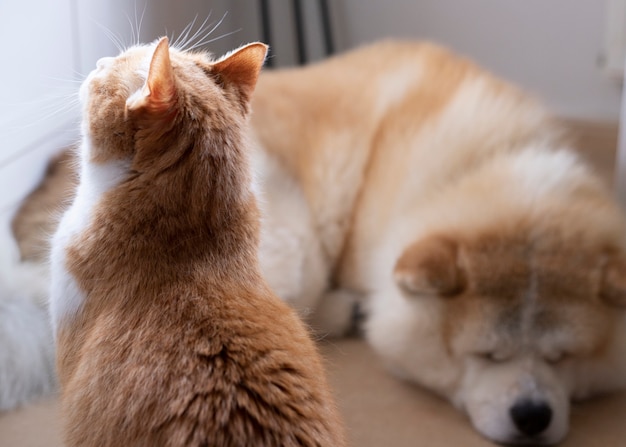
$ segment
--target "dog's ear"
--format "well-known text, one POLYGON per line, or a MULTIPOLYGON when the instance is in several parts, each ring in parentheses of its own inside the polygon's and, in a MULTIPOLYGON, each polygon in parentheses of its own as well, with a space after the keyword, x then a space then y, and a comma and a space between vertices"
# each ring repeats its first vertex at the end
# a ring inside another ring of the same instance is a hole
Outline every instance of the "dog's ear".
POLYGON ((450 296, 460 293, 463 289, 465 284, 464 273, 458 263, 459 247, 457 242, 445 237, 432 236, 414 243, 405 250, 396 263, 394 270, 394 277, 397 285, 407 293, 413 295, 436 295, 450 296))
POLYGON ((600 292, 601 297, 607 302, 611 304, 626 307, 626 259, 621 256, 614 256, 609 258, 604 267, 600 292))

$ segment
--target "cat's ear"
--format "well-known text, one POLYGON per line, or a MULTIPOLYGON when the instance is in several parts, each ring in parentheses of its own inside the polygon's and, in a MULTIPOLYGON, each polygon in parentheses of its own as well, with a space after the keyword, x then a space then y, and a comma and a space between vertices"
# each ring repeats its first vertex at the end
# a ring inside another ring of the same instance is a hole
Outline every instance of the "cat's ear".
POLYGON ((171 112, 174 107, 176 100, 176 88, 174 76, 170 58, 168 38, 163 36, 158 43, 152 57, 147 78, 143 88, 138 92, 130 97, 127 102, 127 106, 129 110, 144 110, 153 114, 163 114, 171 112))
POLYGON ((257 42, 246 45, 228 54, 214 63, 211 70, 214 75, 218 77, 219 82, 226 88, 234 89, 238 95, 241 103, 246 109, 253 92, 267 53, 268 46, 262 43, 257 42))

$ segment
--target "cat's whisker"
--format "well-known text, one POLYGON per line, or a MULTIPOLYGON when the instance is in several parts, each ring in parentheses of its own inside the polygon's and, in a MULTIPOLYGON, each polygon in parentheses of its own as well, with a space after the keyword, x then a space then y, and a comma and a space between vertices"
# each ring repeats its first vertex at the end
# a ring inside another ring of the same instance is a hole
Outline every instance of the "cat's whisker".
POLYGON ((140 18, 139 21, 137 33, 137 38, 139 43, 141 40, 141 31, 143 22, 147 7, 147 0, 144 4, 143 10, 140 18))
POLYGON ((73 98, 67 98, 60 104, 56 104, 56 106, 53 104, 47 107, 41 108, 42 111, 46 111, 50 110, 51 114, 60 113, 71 110, 72 109, 80 104, 80 101, 78 97, 73 98))
POLYGON ((124 14, 130 27, 131 45, 132 46, 136 46, 139 42, 136 38, 136 34, 135 29, 133 23, 131 19, 127 13, 124 14))
POLYGON ((49 120, 54 117, 58 117, 60 115, 68 115, 76 110, 79 103, 78 97, 77 97, 68 101, 64 101, 60 104, 58 103, 40 107, 36 111, 33 106, 33 110, 35 115, 39 112, 44 112, 44 115, 36 117, 27 124, 12 126, 8 126, 8 133, 17 132, 33 128, 49 120))
POLYGON ((52 109, 45 115, 40 118, 35 120, 28 124, 23 126, 22 129, 29 128, 40 123, 48 120, 53 117, 60 115, 67 114, 75 109, 79 102, 77 101, 73 103, 68 103, 54 109, 52 109))
POLYGON ((200 35, 206 29, 205 27, 212 14, 212 10, 205 19, 198 29, 189 39, 182 43, 181 50, 182 51, 188 51, 187 46, 193 43, 199 34, 200 35))
POLYGON ((57 94, 51 94, 28 101, 23 101, 12 103, 4 103, 8 106, 13 107, 21 107, 28 106, 29 108, 33 108, 33 106, 40 106, 40 108, 48 108, 55 107, 62 103, 63 104, 73 101, 78 101, 78 93, 73 86, 71 92, 60 92, 57 94))
POLYGON ((105 35, 114 45, 121 54, 124 51, 125 47, 121 38, 115 33, 107 27, 100 23, 92 19, 93 22, 103 31, 105 35))
POLYGON ((55 81, 63 83, 75 84, 79 84, 79 85, 84 81, 81 79, 73 79, 61 78, 46 76, 45 78, 49 80, 55 81))
POLYGON ((84 74, 74 69, 73 68, 72 72, 78 79, 83 80, 88 76, 84 74))
POLYGON ((198 17, 197 13, 196 15, 193 20, 193 21, 186 25, 179 35, 173 42, 172 47, 177 48, 181 48, 183 43, 186 42, 187 37, 188 37, 191 30, 195 24, 198 18, 198 17))
POLYGON ((141 17, 138 16, 137 9, 137 0, 135 0, 133 8, 134 10, 134 26, 130 21, 127 15, 128 20, 131 26, 131 34, 134 41, 132 45, 139 45, 141 42, 141 30, 144 16, 146 11, 147 5, 147 0, 144 6, 142 12, 141 17))
POLYGON ((136 43, 137 45, 140 41, 140 38, 138 22, 137 5, 137 0, 135 0, 134 3, 133 7, 134 13, 134 25, 135 23, 134 30, 134 36, 133 36, 136 43))
MULTIPOLYGON (((202 37, 198 39, 198 42, 194 45, 202 45, 202 42, 214 32, 223 22, 228 14, 228 12, 226 12, 218 22, 213 26, 211 28, 207 33, 206 31, 202 37)), ((195 46, 191 48, 195 48, 195 46)))
POLYGON ((46 114, 30 122, 21 128, 27 128, 40 123, 55 116, 64 114, 68 113, 74 109, 79 105, 78 101, 74 102, 72 101, 60 105, 58 104, 55 106, 50 106, 38 109, 38 112, 46 114))
POLYGON ((210 18, 212 17, 213 11, 210 11, 208 15, 193 34, 184 42, 183 47, 184 48, 188 47, 187 46, 192 44, 196 40, 199 35, 201 35, 207 27, 212 25, 212 22, 208 23, 210 18))
POLYGON ((240 28, 233 31, 226 33, 223 34, 211 39, 204 41, 202 41, 196 44, 192 47, 186 50, 187 51, 191 51, 196 48, 206 45, 207 45, 220 39, 224 38, 242 31, 242 29, 240 28))

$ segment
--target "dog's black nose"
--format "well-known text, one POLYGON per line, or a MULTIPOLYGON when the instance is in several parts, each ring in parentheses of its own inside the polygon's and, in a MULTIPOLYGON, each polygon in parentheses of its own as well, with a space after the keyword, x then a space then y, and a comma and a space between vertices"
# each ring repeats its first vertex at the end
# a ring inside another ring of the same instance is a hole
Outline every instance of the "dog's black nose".
POLYGON ((510 411, 510 415, 516 426, 521 433, 528 436, 536 436, 543 432, 550 424, 552 417, 552 409, 544 402, 534 402, 530 400, 524 400, 518 402, 511 407, 510 411))

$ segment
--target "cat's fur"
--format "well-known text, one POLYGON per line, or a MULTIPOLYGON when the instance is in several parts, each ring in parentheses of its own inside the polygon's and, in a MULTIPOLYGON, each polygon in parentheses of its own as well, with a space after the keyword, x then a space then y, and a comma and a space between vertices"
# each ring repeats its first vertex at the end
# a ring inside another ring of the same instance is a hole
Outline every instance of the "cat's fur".
POLYGON ((52 243, 52 288, 50 308, 57 341, 57 366, 60 380, 65 439, 69 446, 343 446, 343 433, 316 348, 295 313, 270 292, 259 272, 257 257, 259 218, 247 157, 245 130, 250 98, 267 50, 263 44, 251 44, 215 62, 204 55, 171 50, 165 37, 156 44, 134 47, 115 58, 103 58, 81 87, 84 135, 80 151, 80 180, 75 200, 63 217, 52 243))

